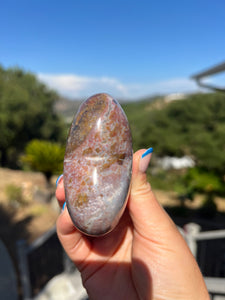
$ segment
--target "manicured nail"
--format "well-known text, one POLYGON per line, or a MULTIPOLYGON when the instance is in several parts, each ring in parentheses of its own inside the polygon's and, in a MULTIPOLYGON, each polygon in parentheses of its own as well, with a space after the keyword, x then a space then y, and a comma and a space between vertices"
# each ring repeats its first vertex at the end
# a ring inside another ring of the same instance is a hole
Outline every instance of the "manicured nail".
POLYGON ((139 170, 140 172, 145 173, 147 169, 150 162, 152 151, 153 153, 153 149, 152 147, 148 149, 143 153, 139 163, 139 170))
POLYGON ((153 152, 153 148, 151 147, 145 151, 142 155, 142 159, 143 158, 153 152))
POLYGON ((66 202, 64 202, 62 209, 62 213, 64 211, 66 204, 66 202))
POLYGON ((63 177, 63 174, 62 174, 57 178, 56 183, 56 188, 63 177))

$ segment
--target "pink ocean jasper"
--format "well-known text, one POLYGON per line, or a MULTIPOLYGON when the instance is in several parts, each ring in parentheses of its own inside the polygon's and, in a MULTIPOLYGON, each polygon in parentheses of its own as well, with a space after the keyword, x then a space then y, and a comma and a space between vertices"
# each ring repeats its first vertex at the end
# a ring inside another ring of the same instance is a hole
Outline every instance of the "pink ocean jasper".
POLYGON ((132 166, 132 139, 128 121, 124 112, 118 102, 110 96, 106 94, 97 94, 86 100, 80 107, 72 123, 68 137, 64 161, 64 181, 67 207, 75 226, 82 232, 88 235, 97 236, 105 234, 113 229, 118 222, 125 208, 128 196, 131 178, 132 166))

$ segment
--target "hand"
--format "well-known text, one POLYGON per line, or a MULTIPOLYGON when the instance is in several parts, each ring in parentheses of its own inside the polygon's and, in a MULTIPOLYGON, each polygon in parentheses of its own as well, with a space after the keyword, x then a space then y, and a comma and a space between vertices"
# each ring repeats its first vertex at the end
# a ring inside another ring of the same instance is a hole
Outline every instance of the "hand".
MULTIPOLYGON (((95 238, 85 236, 75 228, 71 220, 66 207, 60 215, 57 221, 57 230, 58 236, 67 254, 75 264, 81 273, 83 284, 87 291, 90 299, 159 299, 174 300, 179 299, 186 300, 208 300, 209 296, 202 276, 197 264, 186 243, 173 222, 157 201, 146 178, 145 172, 150 160, 151 154, 141 158, 145 150, 140 150, 134 154, 133 162, 132 181, 131 190, 126 211, 115 229, 105 236, 95 238)), ((61 178, 56 191, 56 196, 61 207, 65 200, 63 178, 61 178)))

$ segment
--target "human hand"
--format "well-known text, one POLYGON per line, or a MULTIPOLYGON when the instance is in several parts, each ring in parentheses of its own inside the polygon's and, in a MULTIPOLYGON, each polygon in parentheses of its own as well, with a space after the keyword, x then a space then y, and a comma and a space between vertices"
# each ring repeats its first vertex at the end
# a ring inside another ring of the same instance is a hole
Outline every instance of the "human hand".
MULTIPOLYGON (((86 289, 90 299, 159 299, 174 300, 178 299, 185 300, 208 300, 209 296, 202 276, 197 264, 186 243, 173 222, 157 201, 146 178, 145 172, 151 157, 150 153, 142 159, 143 150, 139 150, 134 155, 133 161, 132 182, 130 194, 125 212, 116 228, 107 235, 100 237, 88 237, 79 232, 74 226, 71 220, 66 207, 59 216, 57 222, 57 230, 58 236, 67 254, 75 264, 81 273, 83 284, 86 289)), ((65 201, 63 178, 57 183, 56 196, 61 207, 65 201)))

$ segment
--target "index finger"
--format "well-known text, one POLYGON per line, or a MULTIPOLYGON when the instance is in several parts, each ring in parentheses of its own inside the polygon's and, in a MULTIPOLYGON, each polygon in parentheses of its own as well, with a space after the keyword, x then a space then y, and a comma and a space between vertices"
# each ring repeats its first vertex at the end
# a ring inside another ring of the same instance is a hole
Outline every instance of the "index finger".
POLYGON ((57 183, 57 185, 55 193, 55 195, 58 201, 60 207, 62 208, 65 201, 65 195, 64 184, 63 175, 62 175, 58 178, 57 183))

